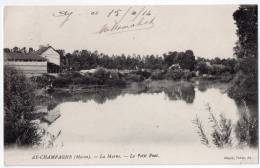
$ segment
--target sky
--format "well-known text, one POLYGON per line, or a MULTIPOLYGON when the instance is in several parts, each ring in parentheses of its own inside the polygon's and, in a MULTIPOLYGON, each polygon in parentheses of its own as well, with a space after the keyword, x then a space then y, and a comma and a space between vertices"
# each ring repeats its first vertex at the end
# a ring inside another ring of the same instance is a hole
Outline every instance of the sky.
POLYGON ((4 8, 4 47, 11 48, 15 46, 22 47, 31 47, 38 49, 40 45, 44 45, 48 44, 52 46, 56 49, 63 49, 67 52, 84 49, 112 55, 113 54, 123 54, 128 55, 137 54, 144 55, 148 54, 161 55, 170 51, 178 51, 193 50, 195 56, 210 58, 218 57, 223 58, 233 57, 233 48, 237 40, 236 29, 232 15, 238 7, 237 5, 215 5, 208 6, 204 5, 188 6, 174 5, 176 6, 9 6, 4 8), (118 31, 112 28, 116 25, 121 28, 118 31))

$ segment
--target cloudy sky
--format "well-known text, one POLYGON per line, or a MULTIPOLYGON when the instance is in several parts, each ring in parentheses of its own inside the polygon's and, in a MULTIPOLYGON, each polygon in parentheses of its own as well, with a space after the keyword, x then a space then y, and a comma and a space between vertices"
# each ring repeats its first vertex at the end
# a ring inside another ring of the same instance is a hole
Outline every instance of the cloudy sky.
POLYGON ((169 51, 184 51, 188 49, 193 50, 196 56, 212 58, 217 56, 222 58, 233 57, 233 45, 237 39, 235 32, 236 28, 232 16, 233 12, 239 7, 236 5, 217 5, 213 6, 115 6, 109 6, 105 7, 99 6, 77 7, 59 6, 31 7, 22 6, 10 7, 5 7, 4 12, 4 47, 14 48, 14 46, 23 47, 32 47, 36 49, 41 45, 49 44, 58 49, 65 49, 66 53, 75 50, 87 49, 92 51, 97 50, 101 53, 111 54, 148 54, 161 55, 169 51), (115 24, 125 28, 118 30, 111 29, 115 24))

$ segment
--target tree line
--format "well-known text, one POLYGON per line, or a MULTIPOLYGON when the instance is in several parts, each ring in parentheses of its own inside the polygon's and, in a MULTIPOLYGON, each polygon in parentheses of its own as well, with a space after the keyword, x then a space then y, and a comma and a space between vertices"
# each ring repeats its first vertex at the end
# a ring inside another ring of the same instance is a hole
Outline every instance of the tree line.
MULTIPOLYGON (((70 53, 66 53, 65 50, 59 49, 55 50, 60 54, 61 58, 61 65, 62 71, 77 71, 102 67, 109 69, 117 69, 121 70, 125 69, 130 70, 149 69, 153 70, 158 69, 163 70, 167 69, 174 64, 179 64, 180 68, 183 69, 193 71, 199 71, 204 74, 215 74, 219 71, 227 71, 231 73, 235 73, 236 71, 237 59, 233 58, 227 58, 221 59, 217 57, 212 59, 208 59, 200 57, 196 58, 192 50, 187 50, 184 52, 171 51, 167 53, 160 55, 142 55, 144 56, 134 54, 132 55, 127 55, 123 54, 119 55, 114 55, 110 56, 106 54, 100 53, 97 51, 92 52, 88 50, 76 50, 70 53)), ((24 47, 20 49, 17 47, 12 48, 14 49, 5 48, 4 51, 9 52, 27 53, 34 52, 33 47, 28 50, 24 47)))

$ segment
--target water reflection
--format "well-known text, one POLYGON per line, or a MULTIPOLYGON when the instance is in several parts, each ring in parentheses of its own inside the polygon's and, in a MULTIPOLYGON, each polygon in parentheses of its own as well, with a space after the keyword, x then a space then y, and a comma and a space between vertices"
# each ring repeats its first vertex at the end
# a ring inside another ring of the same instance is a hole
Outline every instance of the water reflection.
POLYGON ((199 82, 198 86, 198 90, 202 92, 205 92, 207 90, 208 86, 208 84, 204 82, 199 82))
POLYGON ((122 89, 110 88, 103 88, 105 89, 94 90, 94 89, 90 91, 84 91, 77 93, 69 92, 65 92, 63 91, 52 94, 53 100, 54 101, 59 103, 66 102, 76 102, 80 101, 85 102, 92 100, 99 104, 103 104, 104 103, 108 100, 112 100, 119 96, 119 95, 123 94, 122 89))
POLYGON ((200 140, 191 122, 197 114, 205 124, 205 129, 212 128, 207 124, 209 113, 205 105, 209 104, 216 115, 224 113, 227 118, 231 118, 235 123, 238 119, 237 108, 233 100, 229 98, 226 94, 222 94, 218 89, 209 89, 205 92, 201 92, 192 85, 186 84, 182 85, 176 84, 166 88, 155 89, 150 86, 150 91, 146 89, 143 93, 127 90, 117 90, 117 92, 107 91, 99 91, 99 98, 96 93, 88 93, 86 97, 82 96, 86 94, 77 94, 77 98, 70 98, 70 100, 78 100, 82 98, 80 101, 68 101, 69 97, 61 98, 64 102, 59 105, 61 116, 52 124, 48 127, 50 132, 58 133, 62 130, 58 143, 66 145, 78 143, 81 147, 92 143, 137 143, 170 143, 174 145, 181 144, 191 144, 193 143, 200 144, 200 140), (158 93, 153 93, 152 90, 155 92, 162 91, 158 93), (220 102, 223 106, 218 106, 220 102), (70 126, 68 128, 68 122, 70 126))
MULTIPOLYGON (((126 144, 145 143, 172 143, 172 145, 183 144, 190 144, 195 143, 200 146, 200 139, 192 122, 197 116, 202 121, 207 135, 211 135, 211 130, 212 126, 208 121, 210 111, 205 107, 208 104, 217 118, 223 114, 227 119, 231 119, 232 125, 236 125, 239 121, 241 117, 241 107, 225 93, 225 85, 210 84, 205 82, 199 83, 177 82, 161 82, 159 83, 154 82, 150 83, 137 83, 126 88, 103 88, 88 90, 84 90, 77 92, 60 90, 50 95, 47 104, 50 116, 45 118, 49 120, 48 131, 53 135, 60 134, 57 143, 66 146, 76 143, 83 147, 87 144, 98 143, 122 143, 126 144), (59 114, 55 113, 59 110, 59 114)), ((239 132, 237 128, 233 130, 232 137, 237 138, 239 132)), ((245 136, 238 136, 243 138, 245 136)))
MULTIPOLYGON (((190 83, 186 82, 172 82, 172 83, 165 85, 160 86, 156 86, 144 84, 136 84, 132 87, 124 88, 125 89, 119 88, 103 88, 88 90, 83 90, 77 93, 70 91, 59 90, 47 96, 47 100, 43 103, 41 102, 40 106, 46 106, 49 112, 54 109, 61 103, 66 102, 77 102, 81 101, 83 102, 87 102, 92 100, 98 104, 103 104, 110 100, 115 100, 118 96, 123 95, 129 94, 136 95, 144 93, 165 93, 165 94, 169 100, 174 101, 178 100, 183 101, 188 104, 192 104, 194 101, 196 95, 195 88, 197 88, 199 92, 205 92, 211 88, 220 88, 221 93, 225 93, 227 85, 223 84, 218 85, 207 82, 190 83)), ((247 102, 248 107, 252 116, 257 118, 257 105, 247 102)), ((236 102, 236 106, 240 107, 242 103, 236 102)))
POLYGON ((179 83, 181 84, 174 85, 171 87, 165 88, 164 91, 166 95, 167 95, 170 100, 183 100, 187 103, 193 103, 195 96, 195 90, 193 85, 189 83, 183 83, 185 84, 179 83))
POLYGON ((47 103, 48 109, 50 110, 54 109, 57 105, 63 102, 76 102, 80 101, 85 102, 92 100, 99 104, 103 104, 107 101, 116 99, 118 96, 127 94, 131 94, 135 95, 145 93, 159 93, 164 92, 170 101, 171 100, 181 100, 186 102, 187 103, 191 103, 194 101, 195 95, 195 87, 190 83, 175 83, 172 85, 170 85, 166 87, 150 88, 146 86, 142 85, 135 85, 134 89, 125 88, 127 89, 115 88, 106 88, 95 90, 87 91, 83 91, 76 93, 75 93, 68 91, 59 91, 54 93, 50 95, 48 100, 47 103))

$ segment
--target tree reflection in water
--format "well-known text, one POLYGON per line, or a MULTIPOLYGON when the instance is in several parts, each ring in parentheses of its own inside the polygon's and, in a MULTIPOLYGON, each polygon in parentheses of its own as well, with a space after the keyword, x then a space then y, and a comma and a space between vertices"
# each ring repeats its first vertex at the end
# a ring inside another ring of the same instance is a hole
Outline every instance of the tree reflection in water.
POLYGON ((47 100, 45 103, 47 106, 49 111, 53 109, 59 104, 63 102, 75 102, 79 101, 86 102, 92 100, 99 104, 103 104, 104 103, 108 100, 112 100, 117 98, 119 95, 130 94, 153 93, 159 93, 164 92, 167 97, 171 100, 175 101, 176 100, 182 100, 186 102, 187 103, 193 103, 195 96, 195 91, 194 87, 192 83, 184 82, 179 82, 181 83, 177 83, 171 84, 167 86, 162 87, 150 88, 146 86, 140 85, 136 85, 135 88, 130 88, 132 89, 127 88, 123 89, 119 88, 110 88, 94 89, 86 91, 83 90, 79 92, 75 93, 67 91, 62 91, 56 92, 48 96, 47 100))
MULTIPOLYGON (((204 81, 200 81, 196 83, 187 82, 181 81, 176 82, 162 81, 151 81, 153 82, 141 83, 137 83, 131 86, 124 88, 116 88, 114 87, 110 88, 86 89, 80 90, 76 92, 72 92, 68 90, 64 90, 56 91, 52 94, 47 96, 45 104, 48 108, 46 108, 50 111, 57 107, 58 104, 65 102, 84 102, 93 101, 99 104, 103 104, 110 100, 116 99, 118 96, 122 96, 128 94, 132 95, 136 95, 144 93, 149 94, 159 93, 163 93, 167 96, 169 101, 184 101, 188 104, 192 104, 195 99, 195 86, 198 92, 204 92, 210 88, 217 88, 222 89, 222 93, 224 94, 226 89, 221 84, 204 81)), ((250 117, 244 117, 244 112, 241 103, 235 102, 238 108, 238 112, 240 117, 239 124, 238 122, 236 128, 237 137, 245 141, 250 141, 243 137, 248 137, 249 133, 251 136, 250 143, 254 147, 256 143, 258 138, 257 128, 252 124, 248 124, 246 123, 251 123, 252 119, 257 118, 257 105, 246 101, 247 108, 250 117), (250 127, 250 129, 252 125, 252 129, 249 131, 244 129, 245 126, 250 127)))
POLYGON ((169 100, 183 100, 187 103, 193 103, 195 96, 195 91, 194 86, 190 83, 179 83, 175 85, 173 85, 164 89, 165 94, 168 96, 169 100))

